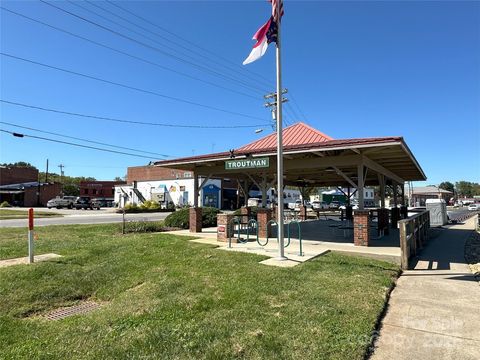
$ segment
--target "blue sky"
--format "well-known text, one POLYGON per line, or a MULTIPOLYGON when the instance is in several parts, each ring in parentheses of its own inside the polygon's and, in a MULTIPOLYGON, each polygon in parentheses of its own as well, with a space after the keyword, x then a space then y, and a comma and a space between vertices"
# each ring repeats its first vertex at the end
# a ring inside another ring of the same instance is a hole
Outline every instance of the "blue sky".
MULTIPOLYGON (((287 107, 286 124, 304 120, 302 112, 310 125, 335 138, 403 136, 427 175, 429 184, 457 180, 480 181, 480 2, 390 2, 286 1, 282 29, 284 86, 291 90, 287 97, 296 99, 287 107)), ((2 52, 169 96, 250 116, 244 117, 107 84, 1 56, 1 99, 72 112, 137 121, 203 125, 244 125, 269 124, 272 116, 263 106, 262 93, 274 90, 275 62, 273 45, 262 59, 243 68, 241 64, 251 50, 253 33, 269 18, 270 5, 264 1, 211 1, 181 2, 177 1, 119 2, 121 6, 168 30, 170 34, 138 19, 107 2, 77 2, 85 10, 69 2, 57 1, 53 4, 146 44, 141 45, 62 12, 39 1, 2 1, 3 7, 185 74, 224 87, 220 88, 136 60, 1 10, 1 48, 2 52), (164 55, 173 51, 167 47, 176 48, 175 56, 187 59, 188 63, 164 55), (124 17, 128 22, 113 16, 93 4, 124 17), (223 57, 213 56, 191 43, 223 57), (171 33, 187 39, 189 43, 174 37, 171 33), (150 31, 134 26, 132 22, 150 31)), ((235 148, 271 132, 271 128, 264 126, 264 133, 255 134, 255 127, 239 129, 183 129, 129 124, 68 116, 0 103, 1 121, 111 144, 173 156, 188 156, 235 148)), ((44 171, 46 159, 50 160, 50 169, 59 172, 57 164, 64 164, 66 175, 111 179, 126 174, 126 167, 146 164, 151 159, 105 153, 0 133, 0 162, 28 161, 44 171)), ((79 142, 0 124, 2 129, 74 142, 79 142)), ((152 160, 162 158, 152 154, 152 160)))

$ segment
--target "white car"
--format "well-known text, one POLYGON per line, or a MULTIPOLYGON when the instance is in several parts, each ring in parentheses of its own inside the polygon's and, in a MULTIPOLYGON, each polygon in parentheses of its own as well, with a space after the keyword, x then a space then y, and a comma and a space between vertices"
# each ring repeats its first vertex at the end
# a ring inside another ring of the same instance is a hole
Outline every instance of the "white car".
POLYGON ((328 204, 326 202, 322 201, 313 201, 312 203, 312 207, 315 211, 316 210, 328 209, 328 204))
MULTIPOLYGON (((359 208, 358 204, 351 204, 352 209, 355 210, 359 209, 359 208)), ((346 205, 342 205, 338 208, 344 210, 346 209, 346 205)))
POLYGON ((71 209, 73 208, 73 205, 77 197, 73 196, 64 196, 62 197, 57 197, 48 201, 47 204, 47 208, 50 209, 54 207, 59 209, 65 207, 71 209))
POLYGON ((480 204, 471 204, 468 206, 468 210, 471 211, 475 211, 480 210, 480 204))

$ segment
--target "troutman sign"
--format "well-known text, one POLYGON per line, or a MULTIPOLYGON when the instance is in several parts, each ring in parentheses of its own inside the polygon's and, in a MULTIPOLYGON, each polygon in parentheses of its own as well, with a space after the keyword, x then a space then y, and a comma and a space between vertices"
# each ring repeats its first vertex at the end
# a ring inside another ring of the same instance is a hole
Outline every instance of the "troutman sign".
POLYGON ((267 157, 263 157, 265 158, 245 159, 233 160, 229 160, 225 161, 225 169, 230 170, 245 169, 264 168, 268 168, 269 166, 269 158, 267 157))

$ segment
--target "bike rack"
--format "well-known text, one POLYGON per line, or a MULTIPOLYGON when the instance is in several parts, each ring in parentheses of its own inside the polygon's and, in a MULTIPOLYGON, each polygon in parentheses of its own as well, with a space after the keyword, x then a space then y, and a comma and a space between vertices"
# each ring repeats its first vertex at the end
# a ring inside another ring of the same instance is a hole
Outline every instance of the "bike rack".
MULTIPOLYGON (((236 223, 238 226, 238 234, 237 241, 240 242, 241 240, 240 233, 241 229, 240 228, 241 222, 239 218, 235 217, 229 222, 228 227, 230 227, 232 231, 231 230, 230 234, 234 234, 234 227, 236 223)), ((231 242, 232 236, 229 236, 228 247, 229 248, 231 248, 231 242)))
POLYGON ((254 219, 250 219, 247 224, 247 235, 246 242, 250 241, 249 240, 250 226, 251 223, 255 225, 253 227, 255 230, 256 240, 258 244, 259 239, 258 234, 258 224, 256 220, 254 219))
POLYGON ((289 246, 291 242, 290 228, 293 223, 297 224, 298 229, 299 243, 299 256, 304 256, 302 249, 302 244, 301 229, 300 224, 298 221, 294 220, 288 223, 287 231, 288 237, 288 241, 287 245, 283 246, 285 247, 289 246))
MULTIPOLYGON (((253 228, 255 229, 257 242, 258 242, 258 224, 256 220, 254 219, 250 219, 247 224, 247 233, 246 240, 242 240, 241 235, 241 224, 242 226, 241 220, 237 217, 236 217, 232 219, 228 225, 231 230, 230 234, 235 234, 235 230, 233 226, 238 225, 237 238, 237 243, 243 244, 248 243, 250 234, 249 235, 251 226, 249 225, 254 224, 253 228)), ((228 247, 229 248, 233 247, 231 245, 232 236, 229 236, 228 247)))
POLYGON ((264 244, 262 244, 258 238, 257 236, 257 243, 261 246, 263 247, 267 245, 269 241, 269 234, 268 230, 271 224, 274 224, 278 226, 278 223, 274 220, 270 220, 269 222, 268 220, 266 227, 267 225, 267 236, 266 240, 264 244))

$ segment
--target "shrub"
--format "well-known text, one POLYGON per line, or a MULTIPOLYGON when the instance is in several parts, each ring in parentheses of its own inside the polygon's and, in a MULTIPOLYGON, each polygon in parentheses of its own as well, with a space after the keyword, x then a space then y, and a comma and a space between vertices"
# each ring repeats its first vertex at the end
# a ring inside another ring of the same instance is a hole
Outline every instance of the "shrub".
POLYGON ((151 210, 160 209, 160 205, 156 202, 149 200, 150 201, 146 201, 138 208, 143 209, 147 209, 151 210))
POLYGON ((164 225, 163 221, 131 221, 125 223, 125 233, 137 233, 156 232, 160 232, 164 230, 164 225))
MULTIPOLYGON (((250 217, 257 218, 258 208, 259 207, 251 207, 250 217)), ((236 209, 233 214, 236 216, 240 216, 241 214, 241 209, 236 209)))
POLYGON ((4 201, 0 204, 0 208, 9 207, 11 207, 11 205, 6 201, 4 201))
MULTIPOLYGON (((167 216, 164 222, 165 226, 185 229, 189 229, 189 208, 184 208, 178 210, 171 214, 167 216)), ((212 227, 217 226, 217 219, 216 217, 220 210, 210 207, 202 207, 202 227, 212 227)))

